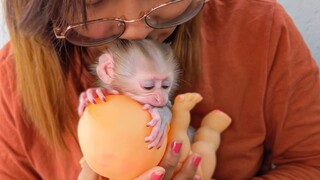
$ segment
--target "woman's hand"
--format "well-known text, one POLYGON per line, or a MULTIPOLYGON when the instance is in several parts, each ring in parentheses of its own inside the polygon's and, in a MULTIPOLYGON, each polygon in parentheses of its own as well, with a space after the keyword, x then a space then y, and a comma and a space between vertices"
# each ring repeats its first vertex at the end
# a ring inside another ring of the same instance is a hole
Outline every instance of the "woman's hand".
POLYGON ((168 146, 167 147, 166 152, 159 165, 161 167, 155 167, 147 171, 143 174, 134 180, 182 180, 180 179, 187 180, 199 180, 202 178, 198 176, 197 177, 196 172, 199 164, 201 160, 201 156, 196 153, 190 154, 189 156, 182 166, 180 170, 181 171, 175 172, 175 170, 178 164, 180 156, 180 151, 182 146, 182 142, 180 141, 174 141, 168 146))
MULTIPOLYGON (((154 167, 144 173, 138 177, 133 180, 160 180, 164 177, 165 173, 165 169, 161 167, 154 167)), ((78 177, 78 180, 108 180, 108 178, 103 177, 94 172, 87 164, 88 163, 84 162, 82 164, 82 169, 78 177)))
POLYGON ((106 180, 108 179, 101 176, 96 173, 89 167, 85 161, 81 163, 82 169, 78 177, 78 180, 106 180))
MULTIPOLYGON (((182 142, 178 141, 174 141, 167 147, 166 152, 163 158, 158 166, 150 169, 133 180, 167 180, 171 179, 175 180, 182 179, 189 179, 196 180, 201 179, 199 176, 195 175, 198 166, 200 162, 201 158, 198 154, 194 153, 189 156, 182 166, 181 170, 178 172, 174 172, 178 164, 180 155, 180 151, 182 146, 182 142)), ((82 164, 82 170, 78 176, 78 180, 106 180, 108 179, 101 176, 96 173, 87 165, 84 160, 81 164, 82 164)))
POLYGON ((199 164, 201 160, 201 158, 199 154, 195 153, 190 154, 189 156, 182 166, 179 172, 175 172, 175 170, 178 164, 180 155, 180 151, 182 146, 182 142, 178 141, 172 141, 169 147, 168 145, 164 156, 159 165, 159 166, 164 167, 166 171, 165 175, 163 179, 166 180, 171 179, 175 180, 176 179, 192 179, 196 180, 201 179, 200 177, 196 175, 196 172, 199 164))

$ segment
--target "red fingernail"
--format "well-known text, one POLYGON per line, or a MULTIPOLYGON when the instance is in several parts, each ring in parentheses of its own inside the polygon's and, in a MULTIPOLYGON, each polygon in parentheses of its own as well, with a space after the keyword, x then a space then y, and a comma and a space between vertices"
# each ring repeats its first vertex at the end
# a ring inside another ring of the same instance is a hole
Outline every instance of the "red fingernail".
POLYGON ((201 160, 201 157, 198 155, 197 155, 194 157, 193 164, 195 167, 199 167, 198 166, 201 160))
POLYGON ((152 178, 151 176, 152 180, 160 180, 164 177, 164 173, 162 172, 156 172, 152 173, 152 178))
POLYGON ((171 149, 177 154, 180 152, 182 146, 182 142, 176 141, 174 141, 171 145, 171 149))

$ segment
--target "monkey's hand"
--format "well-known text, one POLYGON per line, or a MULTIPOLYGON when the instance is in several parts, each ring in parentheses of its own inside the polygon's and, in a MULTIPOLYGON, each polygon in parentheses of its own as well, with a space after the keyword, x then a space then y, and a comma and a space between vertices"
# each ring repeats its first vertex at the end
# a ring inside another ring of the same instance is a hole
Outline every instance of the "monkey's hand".
POLYGON ((151 115, 152 119, 147 125, 149 127, 153 127, 150 136, 146 137, 145 140, 147 142, 151 142, 148 146, 149 149, 152 149, 154 147, 160 148, 163 145, 166 135, 168 123, 170 122, 172 117, 172 113, 169 107, 168 106, 160 107, 154 107, 148 104, 143 105, 143 109, 148 110, 151 115))
POLYGON ((119 92, 115 90, 108 90, 104 88, 99 87, 97 88, 90 88, 80 94, 79 99, 78 113, 80 117, 82 115, 84 110, 89 103, 96 104, 96 100, 94 99, 98 98, 102 101, 105 102, 105 96, 109 94, 119 94, 119 92))

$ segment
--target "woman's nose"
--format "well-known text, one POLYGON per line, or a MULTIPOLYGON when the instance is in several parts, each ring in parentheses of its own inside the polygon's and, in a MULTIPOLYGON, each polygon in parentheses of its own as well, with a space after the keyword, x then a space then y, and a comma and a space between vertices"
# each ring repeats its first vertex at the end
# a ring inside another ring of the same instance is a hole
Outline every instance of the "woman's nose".
POLYGON ((145 25, 144 19, 143 19, 136 22, 127 23, 125 31, 120 38, 123 39, 144 39, 152 32, 153 28, 149 27, 146 23, 145 25))

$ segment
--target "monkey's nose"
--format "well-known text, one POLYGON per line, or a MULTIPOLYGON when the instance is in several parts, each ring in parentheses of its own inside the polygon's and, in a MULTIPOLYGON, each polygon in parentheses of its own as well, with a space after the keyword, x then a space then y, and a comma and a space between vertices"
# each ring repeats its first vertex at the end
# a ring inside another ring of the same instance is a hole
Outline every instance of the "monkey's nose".
POLYGON ((159 107, 160 106, 164 105, 164 98, 161 96, 157 95, 155 98, 157 103, 158 103, 159 107))
POLYGON ((158 97, 156 97, 157 102, 161 103, 162 102, 162 98, 158 97))

